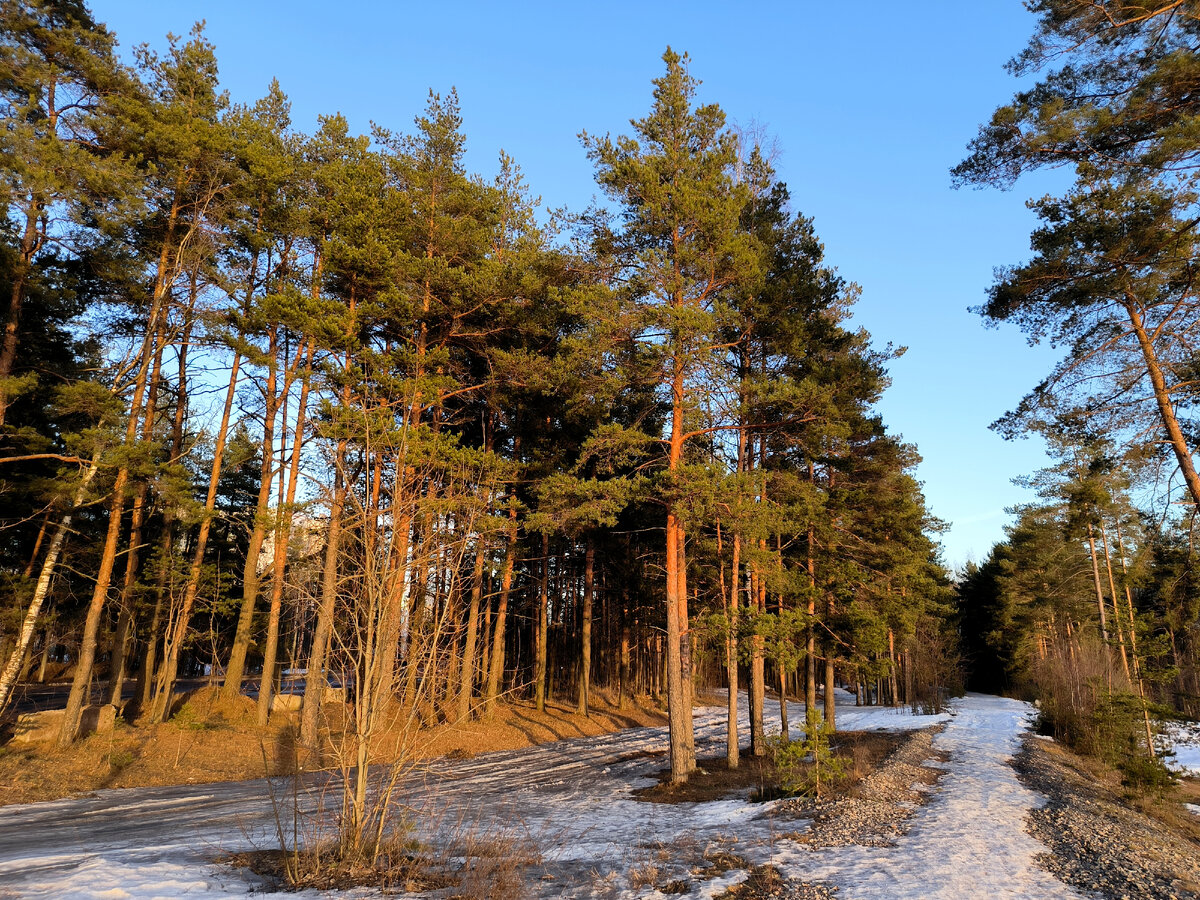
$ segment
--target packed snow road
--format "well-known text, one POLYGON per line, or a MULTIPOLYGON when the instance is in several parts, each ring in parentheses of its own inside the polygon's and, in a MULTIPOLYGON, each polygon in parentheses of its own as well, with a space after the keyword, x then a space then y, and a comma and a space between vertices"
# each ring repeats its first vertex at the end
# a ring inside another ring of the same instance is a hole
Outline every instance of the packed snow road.
MULTIPOLYGON (((1024 832, 1024 816, 1041 798, 1020 786, 1008 761, 1028 723, 1030 707, 1015 701, 973 695, 956 702, 951 716, 919 717, 888 709, 841 707, 840 728, 906 730, 947 722, 933 746, 951 753, 947 770, 929 803, 914 815, 909 833, 893 848, 850 847, 812 850, 778 835, 805 827, 801 822, 775 820, 774 805, 732 800, 702 804, 652 804, 633 800, 631 790, 652 783, 651 776, 664 766, 665 729, 637 729, 456 761, 442 760, 402 784, 403 800, 415 808, 445 811, 422 819, 428 840, 500 826, 513 836, 540 844, 548 876, 530 888, 543 897, 594 896, 659 897, 653 886, 631 886, 627 873, 655 866, 668 878, 674 865, 683 873, 707 847, 729 848, 751 863, 773 863, 786 877, 838 886, 840 898, 973 897, 1067 898, 1079 896, 1038 868, 1033 858, 1045 848, 1024 832)), ((213 864, 219 853, 272 846, 274 820, 266 781, 194 786, 101 791, 84 798, 0 809, 0 898, 199 898, 244 895, 252 884, 244 873, 213 864)), ((696 714, 698 754, 720 753, 724 737, 723 710, 703 709, 696 714)), ((717 879, 693 885, 690 897, 712 897, 747 874, 735 869, 717 879)), ((310 812, 317 802, 310 793, 301 801, 310 812)))
POLYGON ((935 738, 934 747, 951 755, 937 793, 914 819, 911 829, 895 848, 850 847, 820 854, 807 854, 795 844, 781 846, 771 858, 783 871, 802 872, 805 880, 821 880, 845 886, 844 895, 855 900, 875 898, 1025 898, 1032 900, 1082 897, 1036 865, 1035 857, 1048 849, 1025 832, 1025 814, 1044 799, 1022 786, 1009 762, 1030 719, 1030 706, 1018 701, 972 694, 954 704, 955 713, 943 732, 935 738))

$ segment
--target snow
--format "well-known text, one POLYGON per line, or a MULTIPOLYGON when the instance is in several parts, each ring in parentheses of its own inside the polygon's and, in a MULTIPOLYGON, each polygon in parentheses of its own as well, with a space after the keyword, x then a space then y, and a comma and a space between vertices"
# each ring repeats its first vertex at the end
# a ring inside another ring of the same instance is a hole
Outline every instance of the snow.
POLYGON ((1164 728, 1164 733, 1173 749, 1174 757, 1168 761, 1171 768, 1185 775, 1200 777, 1200 722, 1170 722, 1164 728))
MULTIPOLYGON (((1032 708, 1016 701, 972 695, 955 703, 953 715, 914 716, 902 710, 853 707, 850 694, 839 695, 838 725, 847 730, 906 730, 945 722, 934 748, 951 752, 948 772, 897 847, 811 850, 781 835, 806 828, 805 822, 776 820, 774 804, 732 800, 703 804, 654 804, 635 801, 631 790, 653 783, 652 776, 665 767, 665 728, 639 729, 456 760, 443 760, 404 781, 404 802, 434 813, 416 818, 424 839, 444 843, 469 832, 507 836, 541 846, 548 878, 531 887, 543 897, 606 895, 633 898, 663 897, 652 885, 631 887, 628 872, 649 867, 662 870, 654 885, 682 877, 692 881, 691 897, 713 897, 748 876, 737 869, 704 883, 688 876, 708 848, 736 853, 753 863, 772 863, 792 878, 833 883, 848 897, 930 898, 975 896, 1065 898, 1078 896, 1035 866, 1034 857, 1046 849, 1024 832, 1024 816, 1041 798, 1020 786, 1008 762, 1028 724, 1032 708)), ((267 785, 260 781, 212 785, 101 791, 84 798, 0 809, 0 894, 31 898, 212 898, 246 894, 258 886, 252 875, 213 863, 221 853, 272 846, 273 828, 267 785)), ((697 749, 700 756, 722 752, 724 737, 724 710, 710 707, 696 710, 697 749)), ((312 891, 293 895, 310 900, 328 895, 312 891)), ((803 720, 803 706, 794 704, 793 721, 803 720)), ((778 722, 778 707, 772 703, 767 713, 778 722)))
POLYGON ((1020 785, 1009 762, 1030 722, 1031 707, 1018 701, 974 695, 957 704, 956 714, 934 741, 934 749, 950 752, 950 762, 942 765, 948 771, 928 806, 916 815, 910 831, 897 848, 848 848, 812 854, 798 845, 782 846, 771 859, 785 871, 803 872, 805 878, 831 881, 851 889, 856 900, 875 898, 960 898, 967 897, 1064 898, 1081 896, 1036 866, 1035 857, 1047 849, 1024 831, 1024 819, 1029 810, 1043 802, 1040 796, 1020 785))

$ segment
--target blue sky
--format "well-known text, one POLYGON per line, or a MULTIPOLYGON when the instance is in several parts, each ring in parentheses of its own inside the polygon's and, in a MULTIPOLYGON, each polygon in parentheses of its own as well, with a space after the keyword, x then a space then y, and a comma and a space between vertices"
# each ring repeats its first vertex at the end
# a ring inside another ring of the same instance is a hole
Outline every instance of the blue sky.
POLYGON ((91 0, 94 15, 115 31, 124 51, 142 42, 161 49, 168 31, 184 35, 199 18, 216 45, 223 84, 235 101, 252 102, 276 76, 292 100, 295 127, 311 132, 320 113, 342 112, 356 130, 366 131, 372 121, 402 132, 423 108, 428 91, 459 90, 471 170, 491 175, 501 148, 514 157, 545 204, 580 209, 596 195, 592 170, 577 138, 579 131, 624 133, 630 119, 646 114, 665 46, 689 53, 703 102, 718 102, 734 123, 764 126, 780 145, 777 172, 789 184, 795 209, 813 218, 830 263, 864 290, 854 318, 876 341, 909 347, 891 369, 893 383, 880 407, 889 428, 917 445, 924 459, 919 472, 932 513, 953 524, 943 543, 949 565, 985 556, 1009 519, 1003 508, 1031 497, 1009 480, 1046 463, 1039 443, 1003 441, 987 428, 1047 372, 1054 358, 1046 348, 1030 348, 1015 329, 987 330, 967 308, 981 303, 995 267, 1024 260, 1033 219, 1024 201, 1065 184, 1063 172, 1023 181, 1012 192, 952 190, 948 173, 983 120, 1019 86, 1002 65, 1026 43, 1035 21, 1016 1, 968 3, 761 3, 741 8, 719 3, 374 3, 358 0, 336 2, 91 0))

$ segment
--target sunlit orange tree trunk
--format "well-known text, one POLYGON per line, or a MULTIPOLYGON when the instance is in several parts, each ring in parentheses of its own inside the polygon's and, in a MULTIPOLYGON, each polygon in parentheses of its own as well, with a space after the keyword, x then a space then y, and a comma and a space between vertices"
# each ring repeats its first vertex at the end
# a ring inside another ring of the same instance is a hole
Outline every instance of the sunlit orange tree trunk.
POLYGON ((631 303, 642 317, 635 335, 660 359, 654 378, 669 413, 663 441, 666 583, 667 679, 672 781, 686 781, 694 757, 690 710, 686 703, 681 640, 688 640, 683 573, 680 568, 683 526, 677 493, 687 488, 681 476, 688 442, 702 430, 694 414, 707 389, 716 358, 728 351, 719 338, 723 291, 758 270, 752 239, 741 229, 739 217, 748 199, 747 190, 736 181, 737 141, 724 127, 725 115, 716 105, 695 106, 698 81, 688 73, 688 59, 668 49, 664 55, 666 74, 654 81, 654 103, 649 116, 633 122, 634 135, 620 138, 583 136, 600 184, 621 207, 623 222, 619 230, 601 237, 611 239, 624 268, 631 303))

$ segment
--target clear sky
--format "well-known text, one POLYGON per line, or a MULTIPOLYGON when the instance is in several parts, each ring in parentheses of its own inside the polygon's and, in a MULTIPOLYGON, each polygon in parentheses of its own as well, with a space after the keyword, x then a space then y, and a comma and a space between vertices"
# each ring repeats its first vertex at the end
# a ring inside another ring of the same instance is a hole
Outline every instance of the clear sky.
POLYGON ((625 133, 630 119, 646 114, 665 46, 689 53, 703 102, 718 102, 734 123, 764 126, 779 142, 778 174, 790 186, 795 210, 812 217, 830 263, 864 290, 854 320, 882 343, 906 346, 909 352, 890 367, 893 381, 880 409, 891 430, 917 445, 924 459, 919 471, 932 512, 953 525, 943 544, 949 565, 984 557, 1008 521, 1004 508, 1030 497, 1009 479, 1046 464, 1039 443, 1003 441, 987 428, 1047 372, 1054 359, 1046 348, 1029 348, 1016 329, 988 330, 967 308, 981 303, 995 267, 1024 260, 1033 219, 1023 202, 1064 183, 1062 173, 1022 182, 1012 192, 951 190, 949 172, 982 121, 1019 86, 1002 64, 1024 46, 1036 21, 1016 0, 926 4, 785 2, 736 5, 716 2, 496 3, 239 0, 90 0, 95 17, 115 31, 124 52, 143 42, 162 49, 167 31, 185 35, 200 18, 217 49, 223 84, 235 101, 251 102, 277 77, 292 101, 294 125, 311 132, 320 113, 342 112, 355 130, 366 131, 372 121, 403 132, 423 109, 428 91, 459 91, 471 171, 492 175, 500 148, 513 155, 546 205, 582 209, 596 193, 592 172, 577 133, 625 133))

